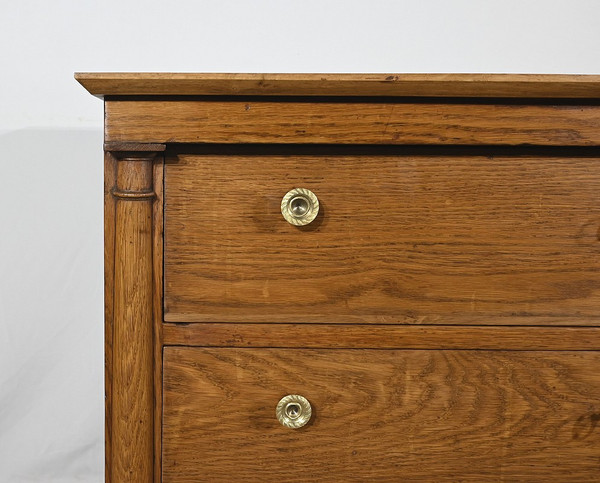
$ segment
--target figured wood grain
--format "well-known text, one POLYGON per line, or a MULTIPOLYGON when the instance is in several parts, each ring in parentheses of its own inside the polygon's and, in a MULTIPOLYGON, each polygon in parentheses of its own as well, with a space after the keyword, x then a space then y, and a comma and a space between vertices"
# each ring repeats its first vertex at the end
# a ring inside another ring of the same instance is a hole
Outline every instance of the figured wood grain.
POLYGON ((116 483, 125 481, 150 482, 154 481, 154 434, 153 305, 153 258, 152 254, 153 182, 153 163, 154 153, 132 153, 118 158, 116 185, 112 192, 116 199, 115 234, 114 298, 112 395, 111 416, 111 481, 116 483))
POLYGON ((326 348, 433 349, 477 350, 500 350, 504 349, 548 351, 565 350, 600 350, 600 328, 590 327, 524 327, 504 326, 480 327, 405 325, 370 325, 348 324, 329 325, 321 324, 276 324, 212 323, 193 324, 165 323, 163 327, 164 344, 174 346, 227 347, 326 348))
POLYGON ((600 106, 584 105, 463 104, 455 103, 327 102, 260 101, 186 100, 109 100, 105 102, 105 141, 110 142, 173 143, 286 143, 369 144, 517 145, 591 146, 600 144, 600 106))
POLYGON ((164 453, 164 481, 596 481, 600 463, 598 451, 598 352, 600 344, 598 321, 598 163, 600 76, 376 75, 83 74, 77 77, 94 94, 107 97, 105 158, 106 474, 107 481, 162 481, 164 453), (315 224, 301 231, 286 224, 278 211, 284 191, 299 185, 316 190, 323 212, 315 224), (290 433, 275 422, 274 407, 281 395, 300 391, 312 401, 316 419, 302 431, 290 433), (151 160, 153 153, 168 150, 166 276, 163 281, 163 164, 151 160), (458 154, 464 145, 496 145, 484 155, 458 154), (550 150, 511 150, 514 145, 551 146, 550 150), (360 143, 379 144, 369 155, 360 143), (414 148, 400 144, 430 144, 438 147, 414 148), (333 145, 315 155, 319 142, 333 145), (235 146, 255 142, 246 152, 235 146), (568 151, 567 146, 593 147, 568 151))
POLYGON ((600 379, 597 370, 600 354, 596 352, 542 352, 478 351, 212 349, 165 348, 163 482, 229 481, 418 481, 589 482, 597 480, 599 464, 600 379), (302 394, 312 403, 313 419, 300 431, 282 427, 275 417, 275 405, 286 394, 302 394))
POLYGON ((453 97, 600 98, 600 75, 546 75, 524 74, 315 74, 179 73, 76 73, 75 78, 91 93, 97 96, 124 95, 260 95, 323 96, 400 96, 453 97))
POLYGON ((165 320, 169 322, 276 322, 420 324, 598 325, 600 303, 600 177, 597 156, 490 155, 446 156, 439 152, 428 155, 392 155, 212 155, 180 155, 166 166, 165 223, 165 320), (281 197, 292 187, 310 188, 319 198, 321 211, 314 223, 301 230, 285 222, 280 212, 281 197))

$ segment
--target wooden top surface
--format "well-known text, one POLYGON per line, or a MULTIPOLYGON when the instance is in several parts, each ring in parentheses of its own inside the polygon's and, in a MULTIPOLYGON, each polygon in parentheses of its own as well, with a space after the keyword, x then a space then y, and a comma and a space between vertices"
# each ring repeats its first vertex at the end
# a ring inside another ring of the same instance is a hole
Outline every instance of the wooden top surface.
POLYGON ((203 73, 76 73, 75 78, 92 94, 99 97, 122 95, 165 96, 224 95, 309 96, 390 96, 413 97, 481 97, 522 98, 600 98, 600 75, 480 74, 237 74, 203 73))

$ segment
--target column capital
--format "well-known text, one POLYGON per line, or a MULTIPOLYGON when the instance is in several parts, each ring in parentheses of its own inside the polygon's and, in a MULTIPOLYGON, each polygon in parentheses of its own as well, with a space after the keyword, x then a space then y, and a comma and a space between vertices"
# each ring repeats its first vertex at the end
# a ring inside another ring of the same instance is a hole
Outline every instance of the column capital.
POLYGON ((159 144, 121 143, 107 143, 105 146, 105 151, 110 153, 117 161, 117 170, 116 183, 112 191, 113 196, 118 199, 135 201, 136 200, 152 200, 155 196, 153 181, 153 167, 154 159, 165 149, 165 145, 159 144))

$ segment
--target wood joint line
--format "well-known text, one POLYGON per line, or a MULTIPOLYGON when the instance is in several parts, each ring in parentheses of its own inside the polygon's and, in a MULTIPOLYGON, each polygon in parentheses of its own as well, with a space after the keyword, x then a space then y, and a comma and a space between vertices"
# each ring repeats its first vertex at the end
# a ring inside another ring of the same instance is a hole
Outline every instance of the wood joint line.
POLYGON ((146 155, 150 156, 154 156, 159 153, 164 152, 166 148, 166 144, 148 143, 118 142, 104 142, 104 150, 120 157, 126 156, 128 154, 137 157, 146 155))

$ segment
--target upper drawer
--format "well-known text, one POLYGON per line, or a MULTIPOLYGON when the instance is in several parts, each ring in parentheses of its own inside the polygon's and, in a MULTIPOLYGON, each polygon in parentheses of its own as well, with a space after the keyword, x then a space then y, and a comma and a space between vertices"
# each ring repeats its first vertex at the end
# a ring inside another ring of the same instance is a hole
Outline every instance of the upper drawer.
POLYGON ((597 325, 600 305, 600 158, 584 155, 498 154, 492 155, 422 152, 415 154, 279 154, 181 155, 167 161, 165 180, 165 317, 166 321, 361 323, 597 325), (320 213, 312 224, 299 228, 285 221, 279 209, 283 195, 295 186, 312 190, 320 201, 320 213))
POLYGON ((507 145, 594 146, 600 145, 600 106, 579 102, 572 104, 525 104, 517 102, 468 101, 462 100, 429 102, 421 100, 387 102, 374 100, 340 99, 334 100, 318 99, 304 100, 240 98, 229 100, 217 98, 149 100, 135 99, 125 100, 107 100, 105 104, 105 142, 174 143, 262 143, 436 145, 507 145))

